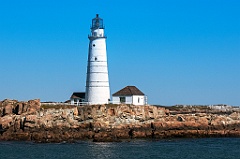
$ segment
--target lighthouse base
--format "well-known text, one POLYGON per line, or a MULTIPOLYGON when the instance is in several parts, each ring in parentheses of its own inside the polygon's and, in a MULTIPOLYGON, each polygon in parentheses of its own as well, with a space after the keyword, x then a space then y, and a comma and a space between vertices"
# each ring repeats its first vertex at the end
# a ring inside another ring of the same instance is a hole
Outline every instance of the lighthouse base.
POLYGON ((89 87, 87 90, 85 100, 88 104, 92 105, 97 104, 107 104, 110 100, 110 96, 109 87, 89 87))

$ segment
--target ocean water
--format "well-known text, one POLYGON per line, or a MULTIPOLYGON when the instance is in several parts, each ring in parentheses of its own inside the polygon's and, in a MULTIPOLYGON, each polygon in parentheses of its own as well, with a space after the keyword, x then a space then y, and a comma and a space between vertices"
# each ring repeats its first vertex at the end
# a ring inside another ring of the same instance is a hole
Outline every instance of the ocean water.
POLYGON ((82 141, 75 143, 44 143, 20 142, 0 142, 0 159, 92 159, 90 158, 99 159, 103 159, 107 158, 112 159, 143 159, 147 158, 156 159, 240 159, 240 138, 204 138, 200 139, 170 139, 154 141, 148 140, 133 140, 130 142, 97 143, 91 142, 82 142, 82 141))

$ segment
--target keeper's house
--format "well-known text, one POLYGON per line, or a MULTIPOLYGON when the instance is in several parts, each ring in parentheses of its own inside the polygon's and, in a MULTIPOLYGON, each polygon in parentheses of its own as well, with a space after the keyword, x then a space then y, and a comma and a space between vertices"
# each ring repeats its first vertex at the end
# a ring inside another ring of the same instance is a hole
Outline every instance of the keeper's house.
POLYGON ((115 104, 125 104, 142 105, 146 105, 147 103, 147 99, 144 93, 140 91, 137 87, 133 86, 126 86, 126 87, 120 90, 112 95, 112 102, 115 104))
POLYGON ((84 101, 85 103, 85 92, 75 92, 71 95, 70 99, 70 103, 73 105, 81 105, 84 101))

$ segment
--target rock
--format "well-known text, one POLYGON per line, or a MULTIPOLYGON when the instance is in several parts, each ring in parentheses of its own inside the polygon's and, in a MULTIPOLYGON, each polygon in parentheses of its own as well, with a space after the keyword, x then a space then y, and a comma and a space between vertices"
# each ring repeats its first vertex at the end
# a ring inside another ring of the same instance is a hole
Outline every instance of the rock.
POLYGON ((13 110, 12 112, 13 108, 13 107, 10 103, 6 105, 3 110, 3 115, 8 115, 12 114, 13 110))
POLYGON ((1 115, 0 120, 0 140, 30 140, 38 142, 58 142, 90 139, 94 141, 118 141, 126 139, 129 140, 135 138, 157 138, 180 137, 200 137, 223 136, 240 136, 240 121, 239 112, 224 113, 219 114, 219 112, 197 108, 191 108, 185 107, 168 109, 163 107, 151 106, 112 105, 114 104, 104 105, 82 106, 77 107, 61 106, 54 106, 47 108, 41 108, 40 100, 31 100, 27 102, 19 102, 15 100, 5 100, 0 102, 0 111, 1 115))
POLYGON ((230 118, 234 120, 239 120, 240 118, 240 114, 238 112, 234 112, 228 116, 230 117, 230 118))
POLYGON ((16 107, 14 109, 15 114, 19 115, 23 113, 24 111, 24 104, 20 102, 21 103, 17 103, 16 107))
POLYGON ((14 126, 12 125, 14 121, 12 116, 6 115, 8 116, 1 117, 0 120, 0 125, 2 125, 2 129, 7 130, 5 129, 9 129, 11 126, 14 126))
POLYGON ((39 99, 34 99, 36 100, 30 100, 28 101, 28 105, 27 112, 31 113, 35 113, 36 111, 40 110, 40 106, 41 104, 39 99))
POLYGON ((178 116, 177 118, 177 122, 178 121, 182 122, 185 121, 183 117, 182 116, 178 116))

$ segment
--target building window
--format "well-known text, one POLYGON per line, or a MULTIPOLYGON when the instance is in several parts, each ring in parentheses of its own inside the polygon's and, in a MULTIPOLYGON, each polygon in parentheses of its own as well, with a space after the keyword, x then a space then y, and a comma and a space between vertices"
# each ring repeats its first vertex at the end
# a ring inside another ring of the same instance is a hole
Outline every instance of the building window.
POLYGON ((95 47, 95 44, 93 44, 93 47, 95 47))
POLYGON ((138 96, 138 103, 140 103, 140 98, 138 96))
POLYGON ((125 103, 126 101, 126 97, 119 97, 120 99, 120 103, 125 103))

